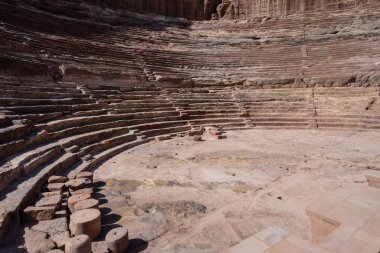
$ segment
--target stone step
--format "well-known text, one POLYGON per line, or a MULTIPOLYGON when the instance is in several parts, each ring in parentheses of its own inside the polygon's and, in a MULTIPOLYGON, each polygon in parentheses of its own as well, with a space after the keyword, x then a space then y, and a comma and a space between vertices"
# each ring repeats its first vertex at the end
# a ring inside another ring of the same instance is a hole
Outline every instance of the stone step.
POLYGON ((26 155, 22 158, 23 157, 18 157, 17 161, 9 162, 0 167, 0 192, 5 189, 8 185, 22 176, 28 175, 41 166, 48 162, 55 157, 63 153, 64 150, 59 146, 56 146, 51 149, 46 150, 42 150, 41 152, 30 155, 26 155))
POLYGON ((269 126, 273 127, 280 126, 309 126, 309 122, 307 121, 302 122, 298 121, 293 121, 290 119, 287 121, 255 121, 255 118, 252 118, 252 122, 256 127, 259 126, 269 126))
POLYGON ((30 125, 16 124, 18 125, 12 125, 5 128, 0 128, 0 144, 8 142, 15 140, 21 139, 25 137, 30 134, 33 130, 33 127, 30 125))
POLYGON ((55 87, 35 86, 22 85, 12 84, 1 84, 0 82, 0 88, 6 90, 15 90, 24 91, 43 92, 62 93, 73 94, 77 94, 75 93, 81 94, 81 91, 75 88, 67 88, 55 87))
POLYGON ((126 134, 106 139, 104 139, 99 142, 94 143, 91 145, 86 146, 82 147, 78 153, 79 156, 83 157, 87 155, 89 155, 94 156, 94 155, 103 151, 111 148, 118 145, 136 140, 137 138, 135 134, 129 134, 131 133, 127 134, 126 134))
POLYGON ((13 106, 5 107, 7 111, 8 110, 18 114, 36 114, 47 113, 62 112, 66 111, 68 112, 83 111, 87 111, 96 109, 100 110, 105 108, 106 107, 102 104, 98 104, 94 103, 95 104, 82 104, 60 105, 44 105, 22 106, 13 106))
POLYGON ((174 133, 178 133, 187 132, 191 130, 191 126, 189 125, 184 125, 186 126, 168 127, 169 128, 153 129, 149 130, 141 131, 142 134, 148 137, 152 137, 162 135, 170 134, 174 133))
POLYGON ((84 104, 89 104, 94 103, 97 101, 95 99, 87 98, 73 98, 51 99, 33 99, 27 98, 23 99, 17 98, 19 99, 8 97, 6 98, 0 98, 0 106, 25 106, 56 105, 63 105, 84 104))
POLYGON ((11 97, 16 99, 20 98, 24 98, 31 99, 29 98, 42 99, 52 99, 71 98, 81 98, 81 97, 85 98, 89 96, 85 95, 84 95, 80 93, 67 93, 45 92, 34 91, 24 90, 2 90, 2 92, 0 95, 0 97, 4 98, 8 98, 11 97))
POLYGON ((93 124, 86 125, 77 127, 66 128, 62 130, 51 132, 48 134, 49 138, 49 140, 55 140, 65 138, 70 136, 93 132, 107 129, 123 127, 126 127, 131 124, 129 120, 118 120, 116 121, 112 121, 103 123, 93 124))
POLYGON ((2 217, 0 224, 0 231, 7 231, 7 226, 11 223, 19 223, 21 211, 23 209, 34 201, 42 186, 46 183, 48 178, 53 175, 58 174, 63 170, 69 167, 80 159, 74 154, 64 154, 47 164, 39 170, 36 170, 28 176, 24 176, 7 187, 7 189, 0 194, 0 217, 2 217))
POLYGON ((94 155, 92 160, 88 162, 83 162, 80 164, 73 170, 67 175, 71 176, 75 176, 78 172, 86 171, 90 171, 92 170, 106 161, 114 156, 134 147, 141 145, 153 140, 153 138, 148 138, 146 139, 138 139, 135 141, 129 142, 125 144, 122 144, 106 150, 98 154, 94 155))
POLYGON ((81 146, 90 144, 103 140, 103 139, 113 137, 122 134, 127 134, 130 130, 126 127, 122 127, 118 128, 114 128, 97 131, 74 136, 64 139, 59 140, 63 148, 67 148, 71 147, 75 145, 80 147, 81 146))
POLYGON ((45 142, 47 139, 47 133, 43 131, 38 131, 40 132, 32 132, 30 135, 23 139, 13 140, 4 144, 0 144, 0 159, 3 159, 14 154, 32 146, 33 145, 39 144, 45 142))
POLYGON ((261 117, 251 116, 250 118, 253 123, 268 122, 306 122, 310 119, 306 118, 287 117, 286 118, 280 117, 261 117))
POLYGON ((240 118, 219 118, 205 119, 189 120, 189 123, 192 124, 198 124, 196 125, 203 124, 210 124, 227 123, 244 123, 244 119, 239 117, 240 118))
POLYGON ((102 115, 98 116, 82 117, 75 117, 62 120, 58 120, 49 122, 45 124, 36 125, 37 128, 46 130, 49 132, 53 132, 61 130, 69 127, 80 126, 99 123, 103 123, 111 121, 127 120, 140 119, 146 119, 158 117, 169 116, 178 114, 174 112, 152 112, 130 113, 124 114, 102 115))

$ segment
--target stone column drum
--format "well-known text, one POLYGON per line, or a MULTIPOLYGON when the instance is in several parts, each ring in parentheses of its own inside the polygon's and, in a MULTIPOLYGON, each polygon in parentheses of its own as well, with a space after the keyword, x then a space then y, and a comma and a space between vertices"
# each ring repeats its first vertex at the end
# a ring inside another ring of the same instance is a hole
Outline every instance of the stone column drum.
POLYGON ((69 226, 70 230, 73 235, 78 235, 85 234, 89 236, 92 240, 98 237, 101 231, 101 214, 99 210, 95 209, 83 209, 85 210, 80 210, 74 213, 70 216, 70 222, 69 226))
POLYGON ((119 227, 119 228, 112 229, 112 230, 108 232, 105 239, 106 241, 107 247, 111 252, 116 253, 124 253, 127 249, 129 245, 128 229, 127 231, 127 229, 123 227, 119 227))
POLYGON ((79 235, 72 238, 68 239, 65 245, 65 252, 68 253, 92 253, 91 241, 90 236, 82 234, 84 235, 79 235))

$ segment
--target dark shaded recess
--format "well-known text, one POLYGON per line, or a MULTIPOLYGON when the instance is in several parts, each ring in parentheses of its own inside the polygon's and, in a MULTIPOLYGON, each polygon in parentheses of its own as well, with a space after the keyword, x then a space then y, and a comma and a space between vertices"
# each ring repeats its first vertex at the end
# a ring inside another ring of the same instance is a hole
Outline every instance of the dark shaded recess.
POLYGON ((0 57, 0 73, 3 74, 19 76, 22 75, 34 76, 41 75, 46 75, 47 71, 48 71, 47 66, 46 64, 41 63, 37 62, 25 61, 17 59, 12 59, 1 56, 0 57))

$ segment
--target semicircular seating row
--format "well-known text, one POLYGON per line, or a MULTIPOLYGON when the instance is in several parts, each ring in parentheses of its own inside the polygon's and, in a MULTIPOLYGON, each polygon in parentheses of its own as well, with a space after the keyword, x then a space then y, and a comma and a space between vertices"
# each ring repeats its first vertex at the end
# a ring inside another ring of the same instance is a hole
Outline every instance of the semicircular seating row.
POLYGON ((142 87, 122 88, 110 86, 101 86, 89 88, 73 83, 65 83, 53 84, 41 81, 1 77, 0 82, 1 91, 0 98, 1 113, 0 122, 0 204, 1 226, 3 232, 10 220, 19 220, 19 212, 30 203, 51 174, 70 173, 93 169, 106 160, 132 147, 146 143, 159 136, 182 136, 203 125, 219 125, 225 130, 257 128, 293 128, 364 129, 380 129, 380 121, 379 88, 369 88, 259 89, 216 88, 209 90, 205 88, 176 88, 142 87))

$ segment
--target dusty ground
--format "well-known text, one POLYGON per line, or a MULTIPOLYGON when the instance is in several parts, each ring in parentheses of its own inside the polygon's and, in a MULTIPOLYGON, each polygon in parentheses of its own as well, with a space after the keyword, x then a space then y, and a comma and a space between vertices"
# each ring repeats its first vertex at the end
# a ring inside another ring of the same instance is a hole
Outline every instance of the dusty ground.
POLYGON ((226 133, 228 139, 197 142, 188 137, 159 142, 155 141, 121 154, 96 169, 95 178, 107 183, 101 193, 105 195, 103 208, 112 214, 110 225, 123 225, 129 228, 131 238, 139 238, 150 242, 135 252, 219 252, 265 228, 272 226, 279 226, 289 233, 307 234, 307 218, 304 212, 305 206, 322 195, 341 187, 358 187, 366 183, 364 175, 368 169, 380 169, 380 132, 353 132, 302 130, 245 130, 226 133))

